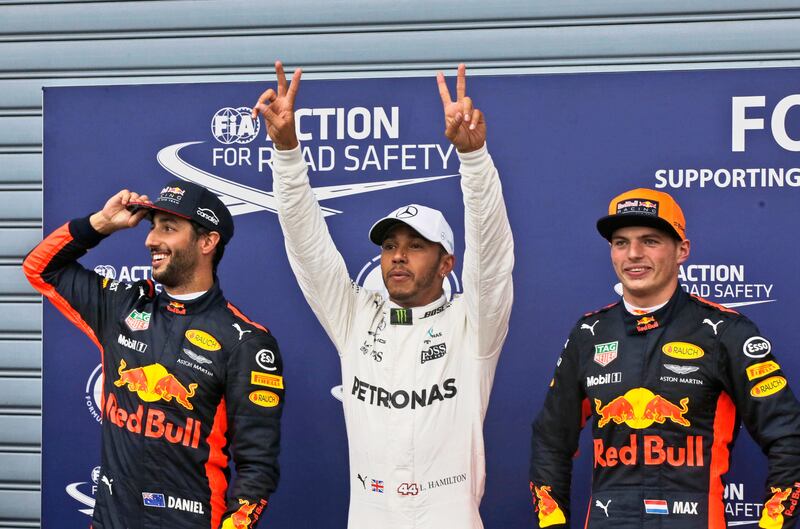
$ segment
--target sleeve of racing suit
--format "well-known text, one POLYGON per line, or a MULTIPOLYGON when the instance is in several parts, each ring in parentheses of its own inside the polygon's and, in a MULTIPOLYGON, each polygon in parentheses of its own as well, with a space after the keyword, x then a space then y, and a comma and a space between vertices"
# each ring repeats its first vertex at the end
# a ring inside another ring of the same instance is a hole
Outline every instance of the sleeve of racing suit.
POLYGON ((780 529, 796 527, 800 502, 800 404, 788 385, 787 379, 771 350, 772 346, 768 340, 760 336, 758 328, 745 317, 734 319, 720 334, 720 340, 723 351, 721 369, 726 390, 732 398, 737 410, 731 409, 731 404, 718 408, 715 423, 732 424, 734 413, 738 411, 748 431, 768 457, 768 474, 766 483, 765 502, 759 526, 763 528, 780 529))
MULTIPOLYGON (((254 529, 278 483, 279 475, 280 420, 284 402, 283 365, 277 342, 268 332, 261 331, 253 337, 241 343, 229 357, 225 394, 225 403, 218 412, 227 414, 227 435, 236 472, 235 485, 229 490, 227 506, 220 529, 232 529, 242 527, 254 529), (273 352, 274 362, 267 366, 260 366, 256 359, 262 350, 273 352)), ((213 448, 209 458, 214 457, 225 441, 221 436, 214 438, 213 432, 208 444, 213 448)))
POLYGON ((23 262, 23 272, 32 286, 45 297, 76 326, 80 329, 100 348, 103 315, 106 311, 105 305, 112 302, 118 284, 82 267, 76 260, 106 237, 93 229, 87 217, 73 220, 52 232, 27 255, 23 262))
POLYGON ((355 306, 359 301, 358 289, 351 281, 343 258, 336 248, 323 217, 322 211, 309 184, 307 165, 299 146, 291 150, 274 150, 272 156, 274 192, 277 199, 279 220, 283 231, 288 259, 302 291, 308 303, 340 354, 344 354, 355 306))
POLYGON ((530 486, 534 507, 538 513, 539 527, 561 526, 568 527, 570 516, 570 495, 573 458, 578 449, 580 432, 588 415, 588 410, 579 376, 580 369, 576 341, 576 331, 573 331, 560 357, 542 409, 533 423, 531 445, 530 486))
POLYGON ((460 161, 461 184, 465 209, 465 246, 462 276, 464 296, 469 327, 476 332, 479 356, 486 358, 496 356, 500 351, 508 331, 508 325, 513 299, 512 271, 514 262, 512 235, 507 215, 499 176, 485 145, 481 149, 468 153, 458 153, 460 161))

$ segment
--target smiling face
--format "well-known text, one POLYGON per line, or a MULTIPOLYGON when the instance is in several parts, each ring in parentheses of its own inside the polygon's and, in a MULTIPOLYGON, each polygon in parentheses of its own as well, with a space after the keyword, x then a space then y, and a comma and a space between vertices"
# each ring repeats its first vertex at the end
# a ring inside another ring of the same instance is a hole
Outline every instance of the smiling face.
POLYGON ((453 269, 455 258, 445 252, 440 244, 429 241, 407 225, 399 223, 388 232, 381 246, 381 268, 383 280, 392 301, 403 307, 419 307, 433 302, 443 294, 443 279, 453 269))
POLYGON ((152 275, 154 279, 163 285, 171 292, 179 292, 185 289, 190 292, 196 282, 197 270, 201 262, 200 238, 195 234, 190 221, 173 215, 160 212, 156 212, 153 217, 152 225, 145 242, 146 246, 150 250, 152 259, 152 275))
POLYGON ((626 227, 614 231, 611 238, 611 260, 615 271, 623 287, 623 296, 629 303, 641 307, 651 307, 667 302, 678 286, 678 275, 679 267, 689 256, 690 244, 688 240, 679 241, 663 231, 648 227, 626 227))

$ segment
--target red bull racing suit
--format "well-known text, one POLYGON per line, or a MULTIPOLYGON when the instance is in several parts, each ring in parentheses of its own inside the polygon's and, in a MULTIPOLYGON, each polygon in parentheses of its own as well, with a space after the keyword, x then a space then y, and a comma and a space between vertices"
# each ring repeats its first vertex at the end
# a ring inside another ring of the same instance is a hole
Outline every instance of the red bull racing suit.
POLYGON ((769 471, 760 527, 772 529, 795 527, 800 505, 800 404, 793 394, 768 341, 751 321, 734 311, 689 295, 679 287, 668 304, 651 314, 633 315, 620 302, 580 319, 572 331, 562 353, 543 408, 533 425, 530 481, 540 527, 562 527, 570 523, 570 472, 584 420, 593 417, 593 482, 587 522, 589 528, 725 529, 726 525, 723 501, 724 479, 741 420, 768 457, 769 471))
POLYGON ((274 337, 263 327, 249 320, 224 298, 217 282, 202 296, 191 301, 178 301, 156 291, 151 280, 122 284, 85 269, 75 261, 104 238, 92 228, 87 217, 67 223, 48 236, 26 257, 23 267, 28 280, 97 345, 101 352, 103 373, 102 468, 92 523, 94 529, 209 528, 254 528, 279 478, 278 459, 281 415, 284 396, 281 355, 274 337), (232 487, 228 464, 231 453, 236 467, 236 480, 232 487))
POLYGON ((460 155, 464 199, 466 244, 463 268, 463 294, 449 302, 444 296, 427 306, 404 309, 375 292, 368 291, 351 282, 343 259, 333 243, 309 182, 305 163, 299 147, 291 151, 273 151, 274 187, 289 260, 303 293, 340 355, 343 389, 343 405, 349 443, 350 493, 348 528, 355 529, 378 527, 389 529, 482 529, 479 508, 484 489, 485 471, 482 427, 499 354, 506 335, 512 300, 513 243, 497 172, 486 149, 460 155))

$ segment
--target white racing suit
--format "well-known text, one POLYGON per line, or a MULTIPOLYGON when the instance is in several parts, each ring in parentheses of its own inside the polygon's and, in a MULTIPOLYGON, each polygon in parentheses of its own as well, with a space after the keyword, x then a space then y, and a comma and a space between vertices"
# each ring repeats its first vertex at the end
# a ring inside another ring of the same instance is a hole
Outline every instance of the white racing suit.
POLYGON ((449 303, 444 296, 427 306, 403 309, 374 292, 364 290, 351 281, 343 259, 333 243, 308 180, 307 167, 299 149, 273 152, 274 188, 289 261, 307 301, 337 349, 341 360, 344 414, 348 433, 351 489, 348 528, 355 529, 374 527, 397 529, 482 529, 479 509, 485 482, 483 425, 498 357, 507 333, 512 300, 513 242, 498 175, 486 148, 460 155, 465 212, 466 245, 463 266, 463 293, 449 303))

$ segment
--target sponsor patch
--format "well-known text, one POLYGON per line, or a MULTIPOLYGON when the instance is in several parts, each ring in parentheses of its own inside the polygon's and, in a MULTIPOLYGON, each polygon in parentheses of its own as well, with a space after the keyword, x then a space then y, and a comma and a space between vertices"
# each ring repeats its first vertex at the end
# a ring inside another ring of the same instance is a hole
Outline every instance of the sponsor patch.
POLYGON ((216 351, 221 349, 221 346, 215 338, 209 334, 201 330, 193 329, 186 330, 185 336, 190 343, 208 351, 216 351))
POLYGON ((256 353, 255 358, 257 364, 263 369, 267 371, 276 371, 277 367, 274 366, 275 360, 275 355, 271 350, 267 349, 261 349, 256 353))
POLYGON ((611 342, 600 344, 596 344, 594 354, 594 362, 604 367, 617 358, 618 354, 618 340, 613 342, 611 342))
POLYGON ((251 384, 256 385, 276 388, 279 389, 284 389, 283 380, 282 376, 259 372, 255 371, 251 371, 251 384))
POLYGON ((185 190, 179 187, 163 187, 160 193, 158 201, 165 201, 170 202, 176 204, 180 203, 185 193, 185 190))
POLYGON ((617 203, 617 214, 636 213, 642 213, 654 216, 658 216, 658 211, 659 203, 655 201, 643 199, 629 199, 617 203))
POLYGON ((662 352, 668 356, 678 359, 687 360, 693 360, 698 359, 704 356, 704 350, 698 346, 687 342, 669 342, 662 347, 662 352))
POLYGON ((748 357, 758 359, 765 357, 771 352, 771 343, 766 339, 760 336, 755 336, 748 339, 743 345, 743 353, 748 357))
POLYGON ((140 353, 144 353, 149 345, 146 343, 132 339, 120 333, 118 336, 118 344, 133 350, 140 353))
POLYGON ((143 503, 145 507, 150 507, 165 508, 166 506, 165 498, 163 494, 159 493, 142 492, 143 503))
POLYGON ((148 329, 151 316, 151 313, 145 312, 141 312, 134 310, 126 317, 125 322, 128 327, 131 331, 140 331, 148 329))
POLYGON ((673 364, 663 364, 665 368, 675 373, 680 375, 684 375, 698 371, 700 368, 696 366, 685 366, 673 364))
POLYGON ((645 513, 650 514, 667 515, 669 514, 668 505, 666 500, 656 500, 644 499, 645 513))
POLYGON ((586 386, 590 387, 598 385, 603 385, 611 383, 617 383, 622 381, 622 372, 615 372, 594 376, 590 376, 586 377, 586 386))
POLYGON ((421 352, 421 363, 423 364, 429 361, 444 357, 446 353, 446 344, 444 343, 432 345, 429 349, 421 352))
POLYGON ((170 301, 166 308, 170 312, 180 315, 185 315, 186 311, 185 304, 175 301, 170 301))
POLYGON ((278 395, 270 391, 263 390, 260 390, 249 393, 249 399, 252 403, 262 407, 268 408, 277 406, 280 400, 278 395))
POLYGON ((204 218, 216 226, 219 224, 219 220, 215 213, 211 209, 205 208, 197 208, 196 212, 200 217, 204 218))
POLYGON ((784 389, 787 385, 787 381, 784 377, 778 376, 773 376, 758 383, 751 389, 750 394, 756 398, 764 398, 777 393, 784 389))
POLYGON ((660 325, 656 318, 647 316, 641 318, 636 321, 636 331, 641 333, 646 332, 653 329, 659 328, 660 325))
POLYGON ((410 309, 396 308, 390 308, 390 324, 395 325, 412 325, 413 321, 412 311, 410 309))
POLYGON ((746 369, 748 380, 752 380, 766 376, 780 369, 780 367, 775 361, 766 361, 768 362, 757 363, 750 366, 746 369))

